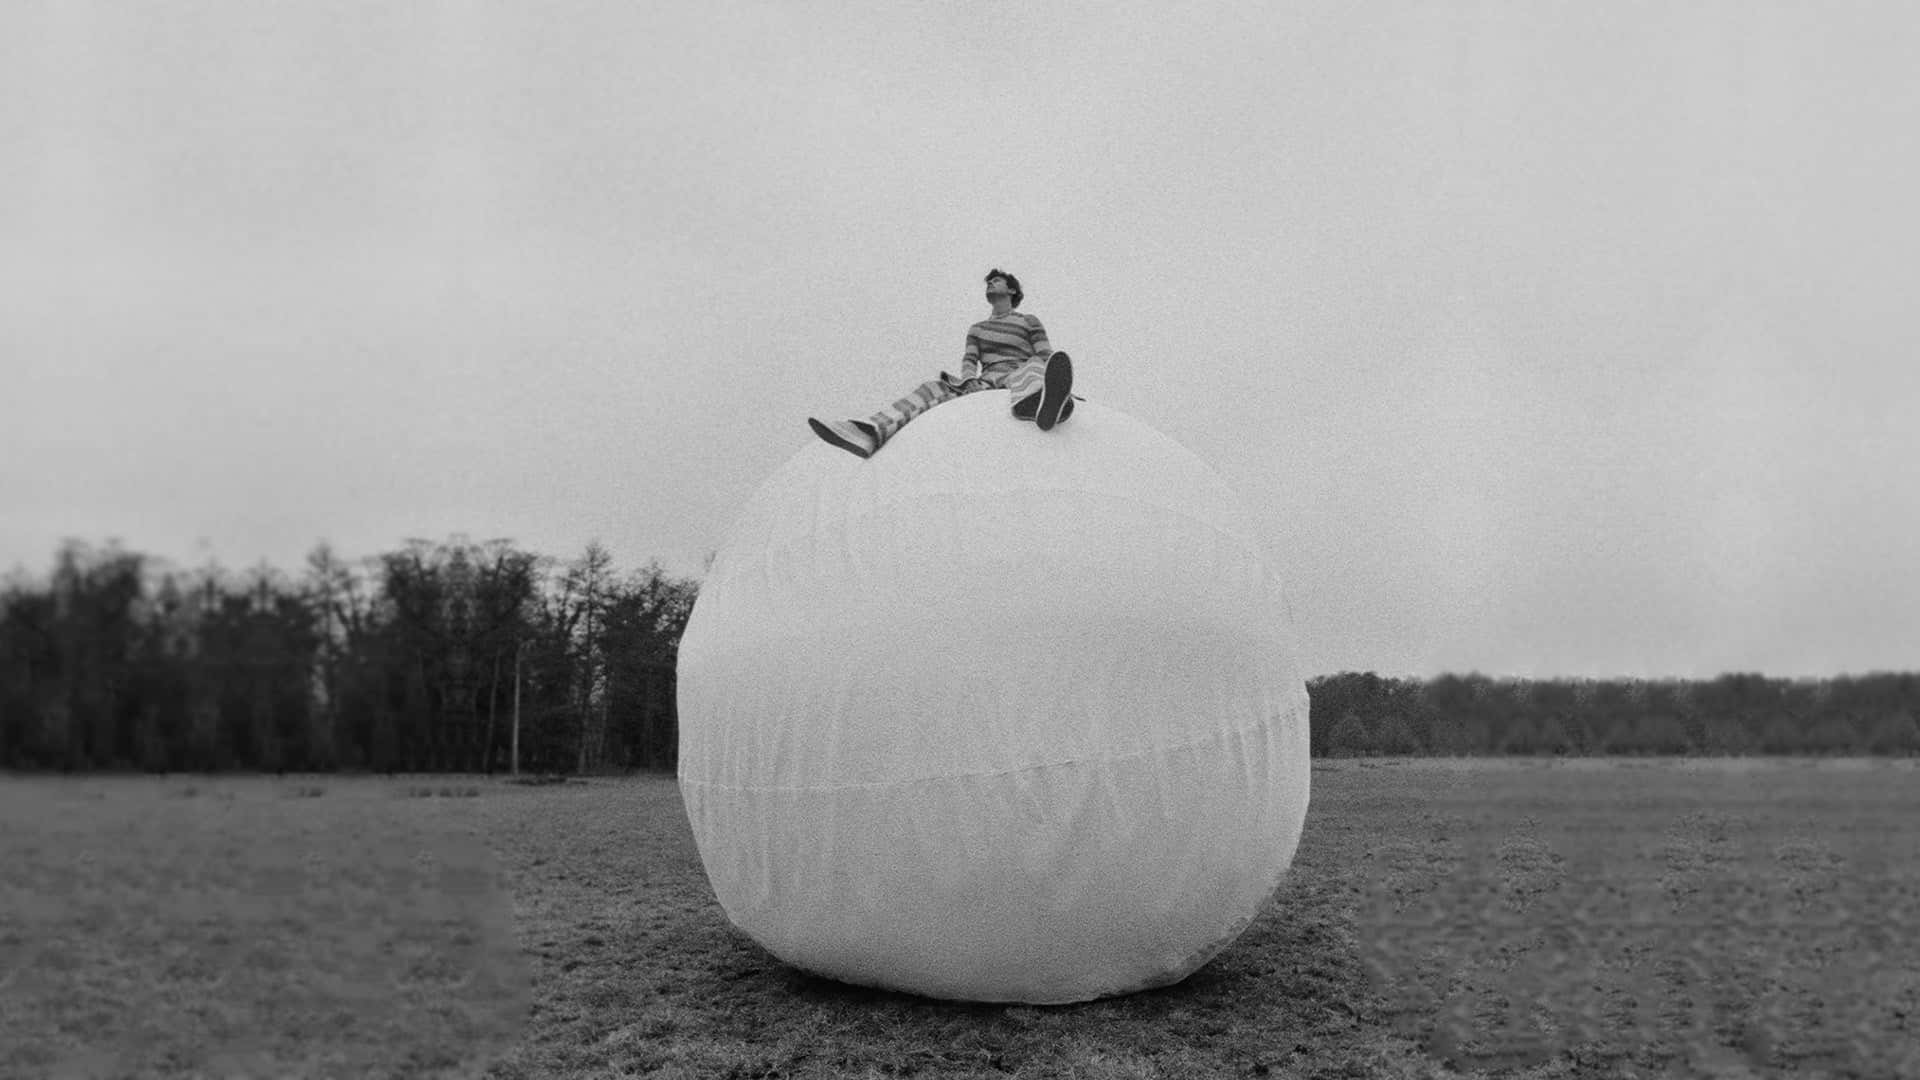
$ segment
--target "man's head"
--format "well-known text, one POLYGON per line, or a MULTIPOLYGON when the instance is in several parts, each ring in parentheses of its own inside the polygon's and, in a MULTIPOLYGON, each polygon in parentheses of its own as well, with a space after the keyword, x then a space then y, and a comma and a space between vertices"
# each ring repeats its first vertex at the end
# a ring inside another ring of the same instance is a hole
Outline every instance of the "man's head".
POLYGON ((987 298, 991 303, 996 295, 1006 295, 1009 299, 1011 307, 1017 308, 1023 299, 1024 295, 1017 278, 996 268, 989 271, 985 277, 987 298))

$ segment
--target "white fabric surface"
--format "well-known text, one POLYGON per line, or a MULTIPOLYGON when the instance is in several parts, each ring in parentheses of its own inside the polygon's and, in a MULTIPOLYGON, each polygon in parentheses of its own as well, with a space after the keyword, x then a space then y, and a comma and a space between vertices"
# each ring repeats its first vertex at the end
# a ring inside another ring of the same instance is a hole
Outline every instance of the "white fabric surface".
POLYGON ((792 458, 754 496, 705 579, 679 650, 680 783, 694 834, 716 896, 734 923, 789 964, 848 982, 956 999, 1064 1004, 1184 979, 1235 938, 1269 899, 1296 850, 1309 799, 1308 704, 1280 591, 1235 495, 1200 459, 1136 420, 1091 401, 1050 434, 1009 418, 1007 394, 990 390, 936 406, 866 462, 817 442, 792 458))

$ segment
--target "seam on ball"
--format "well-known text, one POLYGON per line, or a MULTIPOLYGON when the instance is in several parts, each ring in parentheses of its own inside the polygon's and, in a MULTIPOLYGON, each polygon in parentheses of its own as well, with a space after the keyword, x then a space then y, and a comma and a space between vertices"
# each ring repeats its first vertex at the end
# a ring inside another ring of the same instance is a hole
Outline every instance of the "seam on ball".
POLYGON ((908 786, 953 781, 992 779, 1025 773, 1089 764, 1111 764, 1131 761, 1156 754, 1180 754, 1232 738, 1245 736, 1268 728, 1281 717, 1276 717, 1245 728, 1231 730, 1163 747, 1153 747, 1136 752, 1108 757, 1084 757, 985 772, 962 773, 949 776, 910 777, 901 779, 825 785, 808 785, 742 786, 679 776, 679 782, 717 790, 767 792, 824 792, 908 786))
MULTIPOLYGON (((1059 495, 1065 493, 1133 505, 1150 507, 1170 517, 1208 527, 1234 540, 1250 544, 1258 543, 1256 534, 1229 528, 1156 500, 1141 499, 1109 492, 1066 486, 1049 487, 1028 487, 1015 489, 1016 494, 1059 495)), ((980 495, 978 491, 946 489, 922 492, 912 497, 884 497, 873 500, 869 505, 877 509, 885 509, 908 504, 924 498, 955 499, 980 495)), ((994 492, 995 495, 1005 495, 1009 492, 994 492)))

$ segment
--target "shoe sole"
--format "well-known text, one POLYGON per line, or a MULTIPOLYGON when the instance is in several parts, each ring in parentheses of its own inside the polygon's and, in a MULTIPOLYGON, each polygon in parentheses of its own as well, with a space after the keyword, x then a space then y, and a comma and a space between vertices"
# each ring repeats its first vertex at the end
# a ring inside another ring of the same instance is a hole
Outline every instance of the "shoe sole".
POLYGON ((809 425, 818 437, 832 445, 847 451, 862 459, 870 458, 871 451, 846 440, 817 419, 809 418, 809 425))
POLYGON ((1071 395, 1072 373, 1070 358, 1063 354, 1056 354, 1046 365, 1041 399, 1035 414, 1035 420, 1041 431, 1049 431, 1058 423, 1062 412, 1071 395))

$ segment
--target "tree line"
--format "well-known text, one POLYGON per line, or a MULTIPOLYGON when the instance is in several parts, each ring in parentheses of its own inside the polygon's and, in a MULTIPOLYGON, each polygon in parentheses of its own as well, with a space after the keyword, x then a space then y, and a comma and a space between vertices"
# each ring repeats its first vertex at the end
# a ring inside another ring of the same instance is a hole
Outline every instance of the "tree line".
POLYGON ((1313 752, 1317 756, 1418 755, 1799 755, 1900 756, 1920 753, 1920 673, 1879 673, 1818 679, 1787 679, 1752 673, 1728 673, 1709 680, 1655 679, 1515 679, 1449 674, 1429 679, 1395 679, 1368 673, 1349 673, 1310 680, 1313 752))
MULTIPOLYGON (((677 646, 699 586, 652 565, 622 574, 597 542, 564 562, 500 541, 477 543, 455 536, 349 561, 320 544, 295 576, 264 565, 236 575, 214 566, 185 571, 115 546, 63 545, 44 578, 15 574, 0 585, 0 769, 39 771, 524 772, 548 774, 673 768, 677 747, 673 675, 677 646)), ((1309 680, 1314 755, 1920 754, 1920 673, 1891 673, 1798 680, 1735 673, 1708 680, 1525 680, 1449 674, 1425 680, 1345 672, 1309 680)))
POLYGON ((20 770, 496 772, 571 773, 672 766, 676 747, 672 707, 675 650, 698 587, 653 565, 623 575, 597 542, 565 562, 500 541, 477 543, 456 537, 440 542, 417 540, 371 558, 345 560, 323 543, 310 553, 302 573, 290 576, 265 565, 235 575, 216 566, 184 571, 116 546, 62 545, 50 574, 36 580, 15 572, 0 589, 0 768, 20 770))

